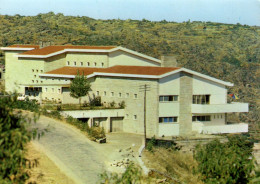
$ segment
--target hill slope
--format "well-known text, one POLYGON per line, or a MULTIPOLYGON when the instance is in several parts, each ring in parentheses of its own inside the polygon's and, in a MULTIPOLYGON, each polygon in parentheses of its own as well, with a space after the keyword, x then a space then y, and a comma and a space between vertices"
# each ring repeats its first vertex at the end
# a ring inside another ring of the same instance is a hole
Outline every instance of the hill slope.
MULTIPOLYGON (((243 122, 249 122, 251 130, 259 129, 259 105, 260 93, 259 89, 260 81, 260 72, 259 68, 260 54, 260 28, 237 24, 236 25, 206 22, 189 22, 179 23, 163 21, 157 22, 153 22, 143 19, 142 21, 132 20, 97 20, 86 17, 79 17, 67 16, 50 12, 46 14, 40 14, 36 16, 22 16, 18 15, 14 16, 0 15, 0 46, 5 46, 13 44, 38 44, 39 41, 50 41, 54 44, 59 45, 63 44, 86 45, 120 45, 139 52, 158 58, 162 55, 175 55, 180 65, 193 70, 227 81, 234 83, 236 85, 228 91, 235 94, 240 98, 237 101, 250 103, 250 112, 245 114, 241 113, 238 115, 234 114, 229 117, 231 121, 237 120, 243 122)), ((1 61, 3 61, 3 54, 0 52, 1 61)), ((230 97, 228 101, 236 101, 230 97)))

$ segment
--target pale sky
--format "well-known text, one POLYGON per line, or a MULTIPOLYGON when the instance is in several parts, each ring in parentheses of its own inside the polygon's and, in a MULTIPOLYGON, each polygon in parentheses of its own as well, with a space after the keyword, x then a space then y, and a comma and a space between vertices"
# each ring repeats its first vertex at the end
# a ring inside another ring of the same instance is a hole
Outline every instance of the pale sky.
POLYGON ((13 15, 17 14, 24 15, 36 15, 40 13, 46 13, 52 11, 55 13, 62 13, 65 15, 82 16, 86 16, 97 19, 135 19, 140 20, 145 19, 153 21, 158 21, 163 20, 179 22, 188 21, 206 21, 237 24, 235 23, 260 26, 260 0, 0 0, 0 15, 13 15))

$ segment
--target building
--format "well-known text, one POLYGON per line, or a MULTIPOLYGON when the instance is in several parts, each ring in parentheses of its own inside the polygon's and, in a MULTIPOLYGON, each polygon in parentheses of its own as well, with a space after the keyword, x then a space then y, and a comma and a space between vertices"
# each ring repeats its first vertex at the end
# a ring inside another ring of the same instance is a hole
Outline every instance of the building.
MULTIPOLYGON (((77 103, 79 101, 69 96, 69 87, 70 81, 74 78, 78 71, 88 77, 91 83, 92 90, 90 95, 100 96, 103 104, 109 104, 113 103, 118 104, 124 101, 127 106, 123 109, 98 110, 82 111, 66 111, 65 114, 78 118, 86 118, 91 125, 95 124, 99 124, 104 127, 107 131, 119 131, 137 133, 144 133, 144 92, 143 87, 147 85, 146 98, 146 130, 148 136, 170 136, 189 135, 193 133, 215 134, 222 133, 239 133, 248 131, 248 125, 244 123, 236 124, 229 124, 227 121, 227 113, 238 112, 248 112, 248 103, 227 103, 227 86, 233 86, 232 83, 223 81, 185 68, 173 67, 162 67, 167 65, 159 60, 122 47, 106 46, 49 46, 41 48, 33 45, 13 45, 1 49, 5 51, 6 69, 6 91, 11 92, 15 91, 22 93, 39 100, 51 100, 63 103, 77 103)), ((88 101, 90 97, 85 97, 81 101, 88 101)))

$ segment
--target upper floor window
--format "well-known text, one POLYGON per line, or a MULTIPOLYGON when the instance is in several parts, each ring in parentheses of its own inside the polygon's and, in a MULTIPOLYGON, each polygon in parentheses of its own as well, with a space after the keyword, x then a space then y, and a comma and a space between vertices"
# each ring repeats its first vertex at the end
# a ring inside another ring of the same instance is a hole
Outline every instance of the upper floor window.
POLYGON ((210 95, 193 95, 193 104, 209 104, 210 102, 210 95))
POLYGON ((98 92, 97 90, 96 95, 99 96, 99 91, 98 92))
POLYGON ((81 66, 83 66, 83 62, 80 62, 81 66))
POLYGON ((34 72, 34 69, 32 69, 32 72, 34 72))
POLYGON ((122 95, 123 94, 119 93, 119 97, 122 97, 122 95))
POLYGON ((114 96, 114 92, 111 92, 111 96, 113 97, 114 96))
POLYGON ((178 118, 179 117, 159 117, 159 123, 168 123, 177 122, 178 118))
POLYGON ((126 93, 126 98, 129 98, 129 93, 126 93))
POLYGON ((137 120, 137 115, 134 115, 133 118, 135 120, 137 120))
POLYGON ((192 121, 211 121, 211 116, 192 116, 192 121))
POLYGON ((138 97, 137 94, 134 94, 134 98, 136 99, 138 97))
POLYGON ((74 66, 78 65, 77 64, 76 60, 75 62, 74 60, 74 66))
POLYGON ((90 62, 87 62, 87 66, 90 66, 90 62))
POLYGON ((94 62, 94 66, 97 66, 97 64, 98 63, 94 62))
POLYGON ((104 91, 104 96, 106 96, 106 91, 104 91))
POLYGON ((104 67, 104 63, 102 61, 101 66, 104 67))
POLYGON ((168 96, 165 95, 163 96, 159 96, 159 101, 162 102, 177 101, 178 101, 178 95, 166 95, 168 96))
POLYGON ((67 65, 70 65, 70 61, 67 61, 67 65))

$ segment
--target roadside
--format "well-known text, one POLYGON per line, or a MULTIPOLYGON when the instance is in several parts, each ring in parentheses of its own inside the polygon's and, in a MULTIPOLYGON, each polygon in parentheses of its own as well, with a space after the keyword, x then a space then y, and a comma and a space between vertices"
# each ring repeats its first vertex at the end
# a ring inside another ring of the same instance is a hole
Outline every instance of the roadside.
POLYGON ((74 181, 73 181, 56 166, 51 160, 32 143, 29 143, 27 149, 28 149, 27 156, 28 159, 38 159, 39 163, 37 167, 33 167, 30 171, 31 175, 30 179, 25 183, 27 184, 32 183, 32 184, 36 182, 38 184, 74 184, 74 181))

